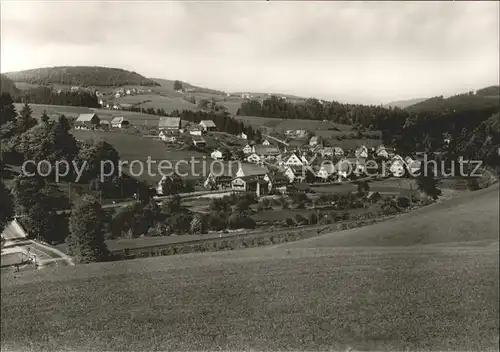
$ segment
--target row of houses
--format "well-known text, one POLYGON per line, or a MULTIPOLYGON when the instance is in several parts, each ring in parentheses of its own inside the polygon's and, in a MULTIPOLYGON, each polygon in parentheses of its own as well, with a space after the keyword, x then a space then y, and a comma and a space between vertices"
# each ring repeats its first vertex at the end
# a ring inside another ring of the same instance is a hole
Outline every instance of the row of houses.
POLYGON ((159 134, 159 138, 164 141, 172 143, 177 141, 178 135, 187 131, 192 137, 193 146, 194 145, 198 147, 206 145, 206 142, 202 135, 204 133, 217 130, 215 123, 211 120, 203 120, 198 124, 191 124, 188 126, 183 126, 182 122, 180 117, 161 117, 158 123, 159 134))
POLYGON ((124 128, 130 126, 130 122, 121 116, 113 117, 110 121, 106 120, 101 120, 96 113, 87 113, 85 114, 80 114, 75 122, 75 129, 86 129, 109 128, 109 127, 116 128, 124 128))

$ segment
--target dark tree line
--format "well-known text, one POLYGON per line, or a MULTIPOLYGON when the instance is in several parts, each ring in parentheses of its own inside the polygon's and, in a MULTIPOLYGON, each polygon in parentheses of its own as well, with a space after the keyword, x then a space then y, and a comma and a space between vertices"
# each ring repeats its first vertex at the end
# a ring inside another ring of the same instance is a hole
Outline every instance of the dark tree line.
POLYGON ((16 82, 24 82, 34 84, 44 85, 59 84, 81 86, 85 87, 94 86, 117 86, 130 85, 153 86, 159 86, 160 84, 137 73, 121 69, 93 66, 73 66, 71 67, 54 67, 42 68, 6 73, 6 76, 16 82))
POLYGON ((95 93, 83 91, 74 92, 66 91, 57 92, 48 87, 37 87, 29 90, 17 96, 15 100, 17 102, 36 104, 58 105, 71 106, 80 106, 94 108, 100 108, 98 99, 95 93))

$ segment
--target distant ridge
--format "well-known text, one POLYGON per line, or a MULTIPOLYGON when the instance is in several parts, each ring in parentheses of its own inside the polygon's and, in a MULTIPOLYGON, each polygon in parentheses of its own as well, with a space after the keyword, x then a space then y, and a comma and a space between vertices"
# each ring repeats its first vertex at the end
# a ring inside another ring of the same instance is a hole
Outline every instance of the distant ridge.
POLYGON ((5 73, 5 76, 15 82, 21 82, 33 84, 44 85, 59 84, 81 86, 102 86, 106 87, 113 86, 136 85, 147 86, 159 86, 158 83, 135 72, 117 68, 112 68, 97 66, 60 66, 56 67, 48 67, 12 72, 5 73))
POLYGON ((392 107, 393 108, 395 107, 403 109, 412 105, 414 105, 426 100, 430 98, 416 98, 414 99, 404 100, 400 100, 388 103, 389 104, 383 104, 383 107, 390 108, 392 107))

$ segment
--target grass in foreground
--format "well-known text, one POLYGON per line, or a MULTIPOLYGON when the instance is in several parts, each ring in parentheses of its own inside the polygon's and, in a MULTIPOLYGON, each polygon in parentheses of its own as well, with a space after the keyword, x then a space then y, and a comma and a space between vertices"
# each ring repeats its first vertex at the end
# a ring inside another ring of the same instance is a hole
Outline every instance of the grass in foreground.
POLYGON ((358 350, 498 350, 498 273, 498 206, 498 186, 441 204, 432 205, 421 210, 381 224, 298 242, 296 248, 289 244, 239 251, 198 254, 71 267, 21 273, 14 277, 11 273, 2 275, 1 338, 4 350, 216 350, 344 350, 349 347, 358 350))

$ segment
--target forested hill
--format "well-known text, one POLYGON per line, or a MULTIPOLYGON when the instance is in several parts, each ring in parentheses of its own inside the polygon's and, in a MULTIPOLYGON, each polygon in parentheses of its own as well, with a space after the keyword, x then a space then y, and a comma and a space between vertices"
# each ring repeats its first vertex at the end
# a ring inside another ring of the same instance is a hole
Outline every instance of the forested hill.
POLYGON ((12 96, 14 97, 18 96, 21 92, 20 91, 15 85, 14 81, 13 81, 9 78, 3 74, 1 74, 0 77, 0 93, 8 93, 12 96))
POLYGON ((429 113, 443 112, 457 110, 478 110, 490 108, 498 108, 500 104, 499 100, 500 98, 500 86, 491 86, 478 90, 475 92, 470 92, 456 95, 446 98, 442 96, 434 97, 404 108, 406 111, 416 113, 431 112, 429 113))
POLYGON ((129 71, 123 69, 93 66, 63 66, 59 67, 51 67, 4 73, 6 76, 15 82, 22 82, 43 85, 59 84, 89 87, 90 86, 116 86, 131 85, 154 86, 159 86, 158 83, 135 72, 129 71))

